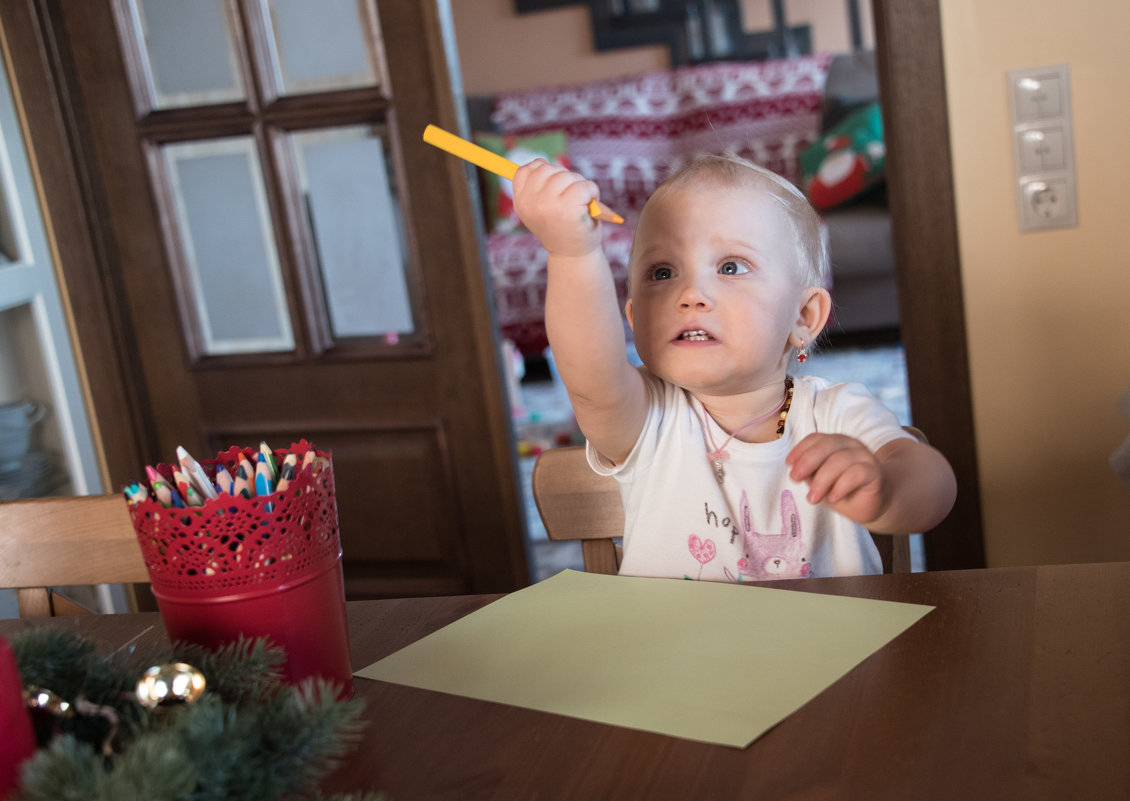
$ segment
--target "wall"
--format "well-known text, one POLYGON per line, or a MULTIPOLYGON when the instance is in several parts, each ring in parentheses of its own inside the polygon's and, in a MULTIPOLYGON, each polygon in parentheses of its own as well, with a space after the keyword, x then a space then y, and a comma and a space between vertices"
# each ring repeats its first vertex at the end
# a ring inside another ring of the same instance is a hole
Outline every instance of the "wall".
MULTIPOLYGON (((599 79, 668 68, 667 48, 656 45, 597 53, 593 50, 589 6, 578 5, 518 15, 514 10, 514 0, 451 0, 464 89, 468 95, 485 95, 503 91, 599 79)), ((812 24, 814 48, 819 51, 839 52, 851 49, 845 1, 839 0, 791 0, 786 4, 789 25, 812 24)), ((762 30, 771 27, 770 0, 743 0, 743 21, 747 30, 762 30)), ((861 0, 860 5, 866 45, 872 42, 870 0, 861 0)))
POLYGON ((1122 90, 1130 73, 1124 43, 1130 27, 1130 5, 1123 0, 1080 0, 1067 8, 1055 0, 941 0, 943 37, 960 245, 970 350, 970 361, 988 560, 991 565, 1130 559, 1130 493, 1107 465, 1108 456, 1130 431, 1130 423, 1116 410, 1117 399, 1130 383, 1130 312, 1130 258, 1125 237, 1130 153, 1126 141, 1130 112, 1122 90), (1020 234, 1017 227, 1006 84, 1007 70, 1067 63, 1070 67, 1080 225, 1075 229, 1020 234))

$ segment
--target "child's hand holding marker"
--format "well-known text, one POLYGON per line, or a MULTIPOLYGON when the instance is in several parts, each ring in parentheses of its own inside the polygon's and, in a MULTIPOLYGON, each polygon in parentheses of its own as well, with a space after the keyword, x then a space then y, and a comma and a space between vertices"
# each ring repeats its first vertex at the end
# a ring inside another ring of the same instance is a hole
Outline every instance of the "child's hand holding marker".
MULTIPOLYGON (((330 464, 327 458, 318 456, 313 449, 307 450, 299 461, 300 453, 287 453, 280 466, 278 459, 266 442, 261 442, 257 453, 253 453, 254 463, 242 452, 238 457, 238 464, 233 465, 234 473, 224 464, 216 463, 213 477, 181 446, 177 446, 177 464, 172 468, 173 480, 169 480, 152 466, 145 466, 149 487, 141 482, 133 481, 123 487, 123 493, 129 503, 134 505, 154 498, 166 508, 201 507, 208 501, 228 496, 241 496, 248 498, 267 496, 283 490, 303 471, 311 470, 314 475, 330 464)), ((274 511, 274 503, 268 502, 263 505, 264 512, 274 511)))

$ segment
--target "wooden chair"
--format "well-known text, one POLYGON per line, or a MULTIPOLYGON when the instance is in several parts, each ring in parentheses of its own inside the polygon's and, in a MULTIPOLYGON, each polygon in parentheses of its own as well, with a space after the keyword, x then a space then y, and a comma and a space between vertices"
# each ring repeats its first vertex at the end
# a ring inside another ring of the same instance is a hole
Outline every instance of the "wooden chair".
POLYGON ((90 611, 55 592, 51 588, 78 585, 148 583, 149 578, 125 501, 121 494, 9 501, 0 503, 0 587, 16 589, 20 618, 85 613, 90 611))
MULTIPOLYGON (((612 575, 618 573, 622 551, 615 541, 623 532, 623 509, 617 483, 614 478, 597 474, 588 466, 582 445, 545 450, 538 457, 531 477, 534 498, 549 539, 555 541, 577 540, 581 542, 585 571, 612 575)), ((872 533, 887 573, 911 573, 909 543, 905 535, 881 535, 872 533)), ((908 429, 923 442, 926 438, 916 429, 908 429)))

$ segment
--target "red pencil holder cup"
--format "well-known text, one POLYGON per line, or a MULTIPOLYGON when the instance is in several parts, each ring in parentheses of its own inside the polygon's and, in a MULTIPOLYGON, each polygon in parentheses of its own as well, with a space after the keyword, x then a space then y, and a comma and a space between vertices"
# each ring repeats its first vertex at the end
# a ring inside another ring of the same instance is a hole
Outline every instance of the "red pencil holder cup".
MULTIPOLYGON (((242 637, 266 637, 286 651, 284 674, 292 684, 316 675, 338 683, 344 696, 352 696, 353 689, 333 471, 329 453, 316 452, 315 464, 300 471, 284 490, 264 497, 247 498, 222 494, 198 507, 166 508, 154 499, 130 505, 130 513, 150 576, 152 587, 170 640, 190 642, 213 649, 242 637)), ((257 450, 234 447, 212 459, 199 462, 211 478, 218 464, 224 464, 234 476, 241 454, 254 464, 257 450)), ((280 460, 293 451, 300 461, 311 446, 304 441, 277 452, 280 460)), ((172 466, 160 465, 156 469, 172 481, 172 466)))

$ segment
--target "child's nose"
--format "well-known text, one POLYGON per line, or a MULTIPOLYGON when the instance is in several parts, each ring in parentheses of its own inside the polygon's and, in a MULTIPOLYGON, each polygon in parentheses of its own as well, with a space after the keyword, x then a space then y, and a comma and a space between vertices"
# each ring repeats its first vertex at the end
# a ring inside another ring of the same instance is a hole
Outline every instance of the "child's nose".
POLYGON ((679 297, 679 307, 684 310, 693 308, 700 309, 709 308, 712 304, 708 289, 704 285, 704 279, 695 276, 687 280, 679 297))

